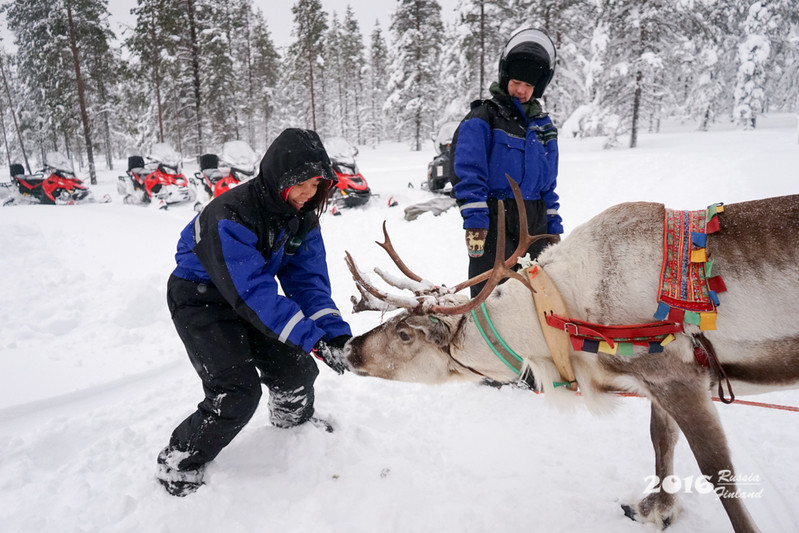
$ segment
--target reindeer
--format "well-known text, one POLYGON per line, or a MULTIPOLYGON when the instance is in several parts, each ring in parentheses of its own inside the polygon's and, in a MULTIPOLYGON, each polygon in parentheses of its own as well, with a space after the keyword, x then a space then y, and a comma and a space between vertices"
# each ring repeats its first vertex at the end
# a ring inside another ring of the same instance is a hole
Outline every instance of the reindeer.
MULTIPOLYGON (((414 295, 388 293, 373 285, 347 252, 345 257, 362 297, 354 311, 404 309, 369 332, 351 339, 344 352, 353 373, 394 380, 435 384, 459 380, 493 380, 507 383, 519 379, 518 372, 532 370, 538 388, 563 405, 577 387, 590 410, 609 410, 618 391, 644 395, 651 400, 650 434, 655 453, 655 474, 661 481, 673 473, 674 446, 682 430, 705 478, 713 485, 736 533, 759 531, 733 485, 724 481, 736 479, 726 439, 710 390, 725 383, 729 394, 763 392, 782 387, 796 387, 799 381, 799 195, 730 204, 719 217, 720 231, 710 236, 707 248, 728 289, 721 295, 715 331, 702 331, 692 324, 670 324, 680 330, 659 354, 639 348, 630 356, 583 352, 568 344, 568 335, 545 322, 553 306, 573 320, 608 325, 651 323, 660 280, 665 206, 654 203, 625 203, 609 208, 575 230, 560 243, 548 246, 525 275, 510 269, 534 240, 551 236, 531 236, 521 215, 521 243, 504 263, 504 241, 500 240, 493 270, 451 288, 435 285, 414 274, 396 254, 384 225, 385 243, 381 243, 408 280, 374 269, 390 286, 414 291, 414 295), (483 304, 503 342, 523 360, 521 371, 501 360, 480 332, 474 311, 483 304), (488 278, 485 287, 473 301, 455 293, 488 278), (529 272, 546 272, 550 283, 535 282, 529 272), (697 363, 699 353, 711 360, 708 367, 697 363)), ((628 518, 665 528, 677 518, 681 509, 677 495, 661 489, 622 507, 628 518)), ((519 194, 515 194, 520 215, 524 213, 519 194)), ((504 236, 504 220, 500 219, 498 234, 504 236)))

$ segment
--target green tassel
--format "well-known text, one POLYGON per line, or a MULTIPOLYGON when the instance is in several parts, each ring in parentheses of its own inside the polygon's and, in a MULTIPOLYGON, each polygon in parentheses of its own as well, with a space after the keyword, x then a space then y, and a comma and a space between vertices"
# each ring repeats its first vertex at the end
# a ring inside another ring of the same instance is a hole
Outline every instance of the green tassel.
POLYGON ((622 356, 633 356, 633 343, 618 343, 617 355, 622 356))
POLYGON ((696 325, 700 325, 700 313, 691 311, 686 311, 685 313, 684 322, 688 324, 696 325))

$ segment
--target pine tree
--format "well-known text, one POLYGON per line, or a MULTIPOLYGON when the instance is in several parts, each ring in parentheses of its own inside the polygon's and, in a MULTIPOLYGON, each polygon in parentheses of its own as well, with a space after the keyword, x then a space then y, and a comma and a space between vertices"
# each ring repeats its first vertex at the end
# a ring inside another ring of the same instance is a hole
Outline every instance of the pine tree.
MULTIPOLYGON (((255 103, 254 114, 262 117, 263 125, 263 146, 269 145, 271 138, 270 128, 272 123, 272 118, 275 108, 274 104, 276 87, 280 65, 280 58, 275 49, 261 11, 257 10, 256 18, 263 23, 257 23, 253 25, 252 68, 251 73, 253 92, 252 98, 255 103)), ((255 148, 255 138, 250 142, 255 148)))
POLYGON ((177 78, 177 64, 178 42, 174 36, 179 34, 183 18, 181 5, 175 2, 162 0, 138 0, 138 6, 131 11, 136 17, 136 24, 133 34, 126 42, 127 48, 132 51, 137 61, 132 68, 132 74, 139 83, 149 84, 152 98, 145 98, 144 102, 149 102, 149 110, 140 117, 145 125, 150 121, 158 126, 154 136, 157 142, 166 142, 167 119, 169 122, 169 131, 176 131, 179 126, 177 110, 167 114, 166 110, 167 96, 170 92, 168 84, 177 78))
POLYGON ((323 94, 321 112, 323 118, 320 122, 323 137, 335 135, 347 138, 349 133, 346 118, 347 105, 346 96, 346 75, 343 62, 343 31, 336 12, 330 14, 330 23, 324 38, 324 46, 322 51, 325 81, 321 86, 323 90, 328 90, 332 92, 323 94))
POLYGON ((296 104, 308 99, 305 109, 306 122, 312 129, 317 130, 317 95, 323 85, 319 83, 320 74, 323 68, 322 60, 323 54, 323 38, 327 29, 326 14, 323 10, 319 0, 298 0, 291 10, 294 16, 294 26, 292 34, 296 40, 289 48, 285 64, 290 67, 288 75, 287 85, 292 84, 290 97, 296 104))
MULTIPOLYGON (((7 71, 7 65, 14 60, 6 55, 5 51, 0 48, 0 77, 3 83, 3 98, 0 99, 6 101, 8 105, 7 108, 13 122, 15 136, 21 156, 28 173, 30 173, 31 169, 25 146, 25 141, 22 134, 16 110, 16 91, 11 91, 14 84, 9 82, 12 73, 7 71)), ((8 142, 11 137, 6 131, 5 120, 3 117, 3 134, 9 165, 18 160, 15 151, 8 142)), ((0 114, 5 115, 1 110, 0 114)), ((0 107, 6 108, 4 105, 0 107)))
POLYGON ((437 112, 436 105, 436 94, 438 90, 439 72, 439 60, 442 43, 443 25, 440 14, 441 8, 436 0, 398 0, 398 5, 392 16, 391 30, 393 35, 390 65, 389 94, 385 106, 393 112, 397 119, 397 129, 399 136, 407 132, 413 140, 414 150, 421 150, 422 137, 428 137, 434 126, 437 112))
POLYGON ((200 70, 202 79, 201 90, 201 97, 203 104, 203 113, 207 119, 203 125, 210 130, 204 136, 209 146, 220 145, 228 140, 239 138, 239 104, 241 100, 241 79, 238 75, 239 69, 234 52, 234 34, 240 24, 246 24, 245 20, 238 18, 240 2, 226 0, 222 2, 214 0, 198 4, 196 23, 200 31, 198 35, 198 46, 200 70))
POLYGON ((371 36, 370 44, 369 59, 366 69, 366 73, 369 90, 369 108, 368 119, 365 126, 365 133, 374 145, 381 142, 385 135, 385 115, 383 111, 383 103, 385 99, 385 85, 387 78, 387 65, 388 55, 386 43, 383 37, 379 22, 376 20, 371 36))
POLYGON ((358 144, 362 143, 363 85, 362 73, 365 67, 364 50, 363 40, 359 25, 352 8, 348 6, 344 18, 340 44, 341 48, 341 65, 343 70, 345 93, 344 121, 348 139, 354 135, 354 139, 358 144))
POLYGON ((457 9, 457 21, 447 32, 448 37, 445 41, 443 55, 443 79, 450 80, 450 90, 441 96, 450 101, 442 100, 439 107, 446 110, 444 114, 446 119, 459 119, 467 113, 471 100, 489 97, 488 88, 497 77, 497 66, 500 52, 510 33, 505 27, 513 15, 508 0, 460 0, 457 9))

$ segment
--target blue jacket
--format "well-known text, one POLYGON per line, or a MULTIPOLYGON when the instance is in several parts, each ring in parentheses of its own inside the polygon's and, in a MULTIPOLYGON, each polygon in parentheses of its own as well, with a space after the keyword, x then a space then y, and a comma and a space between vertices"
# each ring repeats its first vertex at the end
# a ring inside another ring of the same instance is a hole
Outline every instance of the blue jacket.
POLYGON ((454 190, 464 221, 463 228, 489 228, 488 199, 513 199, 512 190, 505 176, 506 173, 519 184, 524 200, 543 200, 547 210, 547 224, 549 233, 558 234, 563 233, 562 220, 558 213, 559 197, 555 192, 558 169, 558 154, 557 131, 548 115, 542 114, 528 120, 517 99, 495 97, 491 100, 473 102, 471 112, 463 119, 453 140, 453 170, 457 180, 454 190))
POLYGON ((341 335, 351 335, 351 331, 333 302, 323 240, 316 215, 313 211, 297 211, 282 200, 279 191, 306 178, 326 174, 311 163, 297 171, 295 161, 281 161, 280 158, 303 157, 297 144, 291 150, 281 149, 272 158, 267 151, 258 176, 214 199, 182 230, 178 244, 174 275, 191 281, 213 284, 242 318, 247 320, 267 336, 309 352, 320 338, 328 340, 341 335), (278 281, 284 294, 279 294, 278 281))

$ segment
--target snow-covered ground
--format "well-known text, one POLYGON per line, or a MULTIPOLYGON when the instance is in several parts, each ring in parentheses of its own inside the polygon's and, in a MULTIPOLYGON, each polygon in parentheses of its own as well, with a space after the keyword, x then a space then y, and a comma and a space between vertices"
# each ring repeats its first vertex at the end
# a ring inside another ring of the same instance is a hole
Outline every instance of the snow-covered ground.
MULTIPOLYGON (((336 374, 324 367, 317 382, 317 411, 337 426, 333 435, 308 426, 285 431, 270 427, 265 403, 248 426, 207 470, 207 485, 183 500, 167 495, 153 478, 156 457, 172 430, 201 401, 202 389, 171 323, 164 296, 178 233, 194 214, 189 205, 171 207, 168 211, 124 205, 115 188, 117 171, 100 171, 96 194, 111 194, 111 204, 68 207, 25 206, 0 208, 0 530, 6 532, 460 532, 638 532, 651 530, 624 517, 618 505, 641 494, 652 471, 653 453, 648 434, 648 403, 642 399, 620 399, 615 413, 596 417, 581 409, 566 415, 548 406, 546 398, 519 389, 458 385, 433 387, 336 374)), ((673 208, 698 209, 710 204, 799 193, 799 148, 795 116, 763 117, 757 131, 745 132, 722 128, 706 134, 675 126, 658 135, 641 135, 638 149, 601 150, 602 139, 561 140, 560 196, 566 232, 614 203, 630 200, 660 201, 673 208)), ((360 149, 359 166, 379 198, 362 209, 322 218, 335 299, 358 334, 380 323, 378 313, 351 315, 348 299, 356 291, 342 258, 346 248, 361 264, 395 268, 373 241, 382 239, 380 224, 385 219, 396 247, 411 268, 432 280, 452 285, 465 278, 467 261, 460 216, 454 209, 436 217, 426 213, 411 223, 403 220, 403 208, 434 196, 418 188, 434 151, 412 152, 405 145, 388 144, 360 149), (390 195, 400 206, 387 208, 390 195)), ((799 532, 799 453, 799 413, 736 405, 719 407, 739 473, 756 476, 762 494, 745 502, 764 532, 799 532)), ((732 530, 714 494, 683 494, 684 512, 670 532, 724 532, 732 530)), ((677 447, 676 470, 683 478, 700 474, 684 439, 677 447)), ((786 391, 748 399, 799 406, 799 391, 786 391)))

